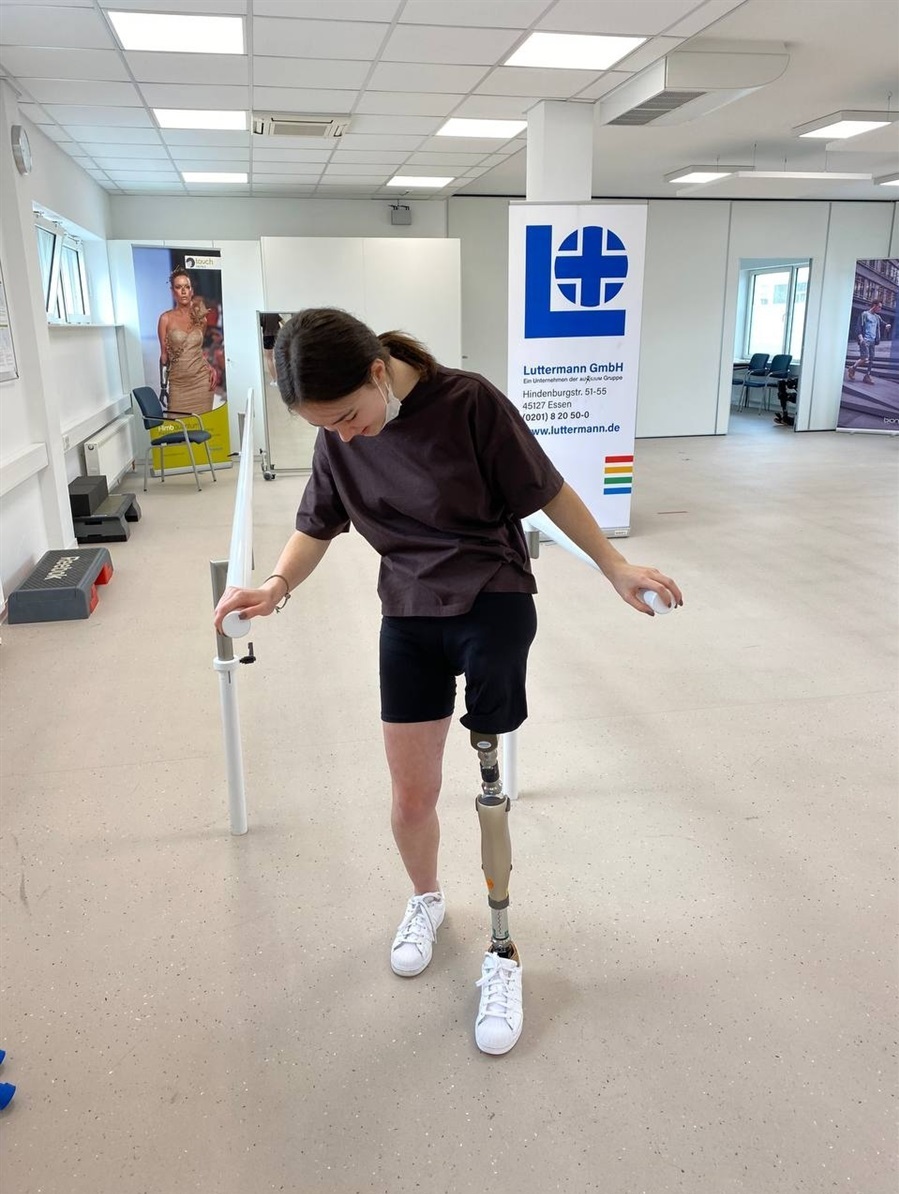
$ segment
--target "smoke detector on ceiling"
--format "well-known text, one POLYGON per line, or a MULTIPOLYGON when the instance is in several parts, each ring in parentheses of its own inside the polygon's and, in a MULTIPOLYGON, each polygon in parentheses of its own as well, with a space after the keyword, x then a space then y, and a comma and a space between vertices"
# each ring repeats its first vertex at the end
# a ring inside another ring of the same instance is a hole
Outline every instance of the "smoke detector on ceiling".
POLYGON ((598 123, 612 126, 669 125, 685 123, 734 101, 778 79, 788 67, 789 57, 782 43, 725 43, 709 40, 703 44, 693 43, 690 50, 676 50, 623 83, 599 102, 598 123))
POLYGON ((266 137, 337 138, 344 134, 349 125, 349 117, 318 114, 254 112, 252 118, 252 133, 266 137))

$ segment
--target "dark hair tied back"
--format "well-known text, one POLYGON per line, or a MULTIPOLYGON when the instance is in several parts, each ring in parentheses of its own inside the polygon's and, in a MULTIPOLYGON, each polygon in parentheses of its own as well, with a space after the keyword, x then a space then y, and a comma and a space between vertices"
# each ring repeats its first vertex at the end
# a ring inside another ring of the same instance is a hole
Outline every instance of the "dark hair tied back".
POLYGON ((438 364, 425 347, 404 333, 388 332, 379 337, 365 324, 347 312, 336 308, 310 308, 297 313, 281 328, 274 346, 274 360, 281 397, 290 409, 304 402, 324 402, 340 400, 369 382, 373 362, 378 358, 388 365, 391 356, 412 365, 426 378, 432 377, 438 364))

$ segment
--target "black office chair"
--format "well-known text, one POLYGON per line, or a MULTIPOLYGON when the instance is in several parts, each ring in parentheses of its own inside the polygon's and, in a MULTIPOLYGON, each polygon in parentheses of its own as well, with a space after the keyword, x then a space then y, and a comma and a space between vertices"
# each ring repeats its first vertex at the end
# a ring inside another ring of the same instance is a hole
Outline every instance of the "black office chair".
POLYGON ((750 378, 768 377, 768 366, 769 352, 753 352, 748 367, 736 374, 734 370, 732 386, 740 386, 740 395, 737 404, 738 410, 746 405, 747 399, 746 387, 751 385, 751 389, 758 387, 759 381, 750 382, 750 378))
POLYGON ((153 448, 160 448, 160 468, 161 482, 164 483, 164 450, 166 446, 183 445, 187 447, 198 491, 201 487, 192 445, 204 444, 213 482, 217 481, 209 447, 212 433, 204 429, 200 415, 177 411, 165 411, 157 394, 151 387, 143 386, 132 389, 132 396, 137 403, 142 415, 144 427, 150 432, 163 425, 177 424, 180 429, 156 436, 151 435, 144 459, 144 493, 147 489, 150 454, 153 448), (188 429, 184 419, 195 419, 199 429, 188 429))

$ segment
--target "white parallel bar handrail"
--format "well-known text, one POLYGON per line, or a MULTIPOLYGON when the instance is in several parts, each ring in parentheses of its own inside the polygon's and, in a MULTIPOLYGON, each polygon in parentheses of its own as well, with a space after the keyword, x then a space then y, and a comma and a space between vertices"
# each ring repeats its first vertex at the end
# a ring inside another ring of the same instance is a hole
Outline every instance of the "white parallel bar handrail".
MULTIPOLYGON (((235 615, 225 616, 221 635, 217 635, 218 650, 213 665, 219 676, 220 702, 225 753, 230 826, 233 835, 246 834, 248 827, 237 684, 240 661, 235 658, 231 638, 244 636, 250 629, 250 621, 240 619, 235 615)), ((255 403, 254 392, 251 388, 248 392, 242 441, 230 549, 224 586, 248 587, 252 570, 252 540, 253 536, 252 487, 255 452, 253 421, 255 403)), ((213 598, 217 603, 224 589, 221 582, 225 564, 213 564, 213 598)))
MULTIPOLYGON (((228 559, 227 586, 245 588, 249 586, 252 569, 253 549, 253 512, 252 508, 254 461, 254 394, 251 388, 248 392, 239 467, 231 540, 228 559)), ((223 620, 223 632, 232 638, 244 637, 250 630, 250 619, 241 619, 235 610, 223 620)))

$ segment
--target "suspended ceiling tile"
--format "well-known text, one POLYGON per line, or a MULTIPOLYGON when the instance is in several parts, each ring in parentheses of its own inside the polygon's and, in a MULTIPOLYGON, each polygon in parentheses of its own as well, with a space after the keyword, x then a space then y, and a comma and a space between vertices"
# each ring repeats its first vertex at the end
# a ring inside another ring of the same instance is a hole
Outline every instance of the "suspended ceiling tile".
POLYGON ((80 142, 83 151, 95 158, 106 157, 121 160, 130 159, 143 160, 160 159, 169 160, 169 153, 162 144, 134 145, 114 143, 80 142))
POLYGON ((623 71, 608 71, 593 83, 576 95, 579 100, 594 100, 609 93, 622 83, 632 77, 630 73, 623 71))
POLYGON ((509 142, 511 138, 469 138, 447 137, 433 137, 424 141, 419 147, 419 152, 447 154, 451 153, 476 155, 482 158, 490 154, 497 153, 509 142))
POLYGON ((249 161, 235 161, 228 159, 198 159, 192 156, 187 157, 175 157, 174 162, 178 172, 219 172, 232 173, 236 172, 249 173, 249 161))
POLYGON ((381 63, 375 68, 368 86, 379 90, 452 93, 457 92, 465 93, 476 86, 485 73, 484 68, 475 66, 404 63, 381 63))
POLYGON ((0 40, 5 45, 30 45, 48 48, 81 49, 115 49, 116 44, 109 27, 96 10, 81 8, 3 3, 0 27, 0 40))
POLYGON ((258 171, 253 170, 253 184, 260 183, 268 186, 281 185, 287 186, 296 183, 310 185, 321 176, 321 171, 315 171, 311 170, 295 172, 289 174, 282 172, 258 171))
POLYGON ((489 119, 525 119, 529 109, 540 101, 533 96, 482 95, 478 94, 466 98, 453 113, 454 117, 489 119))
MULTIPOLYGON (((292 56, 306 58, 329 58, 351 60, 359 59, 369 63, 376 57, 386 32, 383 24, 342 21, 264 18, 256 16, 253 21, 253 49, 255 55, 292 56)), ((329 6, 323 6, 325 14, 329 6)))
POLYGON ((671 37, 657 37, 649 40, 630 54, 615 64, 616 69, 620 71, 636 73, 651 65, 682 44, 683 39, 671 37))
POLYGON ((111 174, 115 172, 138 172, 157 173, 161 171, 173 172, 174 168, 173 164, 167 156, 163 159, 138 159, 108 155, 91 155, 94 163, 97 167, 111 174))
POLYGON ((46 105, 46 110, 57 122, 66 126, 95 125, 106 127, 114 127, 153 128, 151 118, 144 108, 129 107, 64 105, 46 105))
MULTIPOLYGON (((191 15, 222 16, 242 16, 247 13, 248 5, 247 0, 165 0, 164 4, 159 5, 165 12, 180 13, 191 15)), ((103 7, 114 10, 131 11, 146 11, 156 6, 147 0, 102 0, 103 7)), ((257 3, 253 8, 259 8, 257 3)))
POLYGON ((253 161, 267 161, 324 162, 328 160, 333 150, 326 148, 319 149, 291 148, 283 148, 270 145, 266 139, 254 138, 253 161))
POLYGON ((288 16, 299 19, 320 19, 325 12, 329 20, 347 22, 354 21, 390 23, 401 6, 402 0, 331 0, 326 9, 321 0, 254 0, 253 10, 256 17, 281 17, 288 16))
POLYGON ((244 55, 217 54, 211 55, 173 52, 132 52, 125 54, 125 59, 137 83, 159 83, 232 86, 246 85, 249 80, 249 69, 248 58, 244 55))
POLYGON ((517 31, 482 28, 477 29, 403 24, 394 29, 381 56, 383 62, 463 64, 491 66, 508 54, 520 36, 517 31))
POLYGON ((165 129, 160 132, 163 142, 170 146, 224 146, 248 149, 251 143, 251 135, 248 131, 244 132, 233 130, 187 130, 165 129))
POLYGON ((406 92, 378 91, 367 89, 361 96, 357 109, 360 114, 393 115, 445 116, 454 110, 463 98, 462 94, 445 94, 437 93, 422 95, 406 92))
MULTIPOLYGON (((424 167, 434 167, 436 173, 440 173, 437 167, 468 168, 482 161, 487 154, 487 150, 480 153, 417 152, 408 157, 407 165, 420 165, 424 167)), ((424 169, 422 173, 428 173, 424 169)))
POLYGON ((386 172, 364 175, 345 175, 333 168, 329 168, 322 177, 322 181, 331 186, 370 187, 383 185, 390 175, 386 172))
POLYGON ((554 69, 543 70, 523 67, 500 67, 491 72, 476 89, 476 94, 513 95, 531 95, 538 98, 567 99, 581 91, 595 81, 599 72, 578 70, 554 69))
POLYGON ((169 170, 152 172, 142 171, 121 170, 104 167, 110 178, 117 183, 132 183, 145 181, 149 183, 171 182, 176 183, 180 181, 180 176, 177 172, 169 170))
POLYGON ((627 36, 651 35, 661 33, 701 5, 701 0, 638 0, 604 0, 599 4, 586 4, 581 0, 559 0, 546 15, 537 21, 536 29, 546 31, 627 36))
POLYGON ((349 149, 338 148, 332 160, 335 164, 374 165, 395 165, 404 162, 408 156, 407 151, 402 150, 361 151, 349 149))
POLYGON ((112 80, 129 81, 129 76, 119 53, 115 50, 39 49, 19 47, 1 47, 0 52, 0 62, 8 73, 21 80, 32 78, 112 80))
POLYGON ((156 108, 215 110, 240 110, 247 111, 249 107, 249 87, 142 84, 141 91, 147 104, 151 107, 156 108))
POLYGON ((325 164, 312 162, 276 162, 266 161, 258 162, 254 161, 253 168, 254 176, 266 175, 275 178, 287 176, 306 177, 311 176, 316 177, 321 174, 325 164))
POLYGON ((249 148, 210 146, 180 146, 169 148, 171 157, 180 163, 193 161, 198 163, 196 169, 207 169, 206 165, 198 164, 213 160, 248 165, 250 158, 250 152, 249 148))
POLYGON ((61 104, 142 106, 143 102, 137 89, 130 83, 109 81, 29 79, 27 85, 28 93, 40 104, 61 104))
POLYGON ((739 8, 745 0, 706 0, 705 4, 698 6, 682 19, 666 30, 668 34, 685 38, 693 36, 705 29, 733 10, 739 8))
MULTIPOLYGON (((64 126, 68 135, 74 140, 81 143, 93 142, 98 143, 116 143, 121 141, 123 136, 122 127, 109 127, 105 125, 83 125, 66 123, 64 126)), ((128 142, 133 145, 142 144, 161 144, 158 131, 153 128, 130 128, 127 134, 128 142)))
POLYGON ((378 134, 388 135, 396 133, 428 135, 434 133, 444 122, 442 117, 394 116, 353 115, 350 127, 353 133, 378 134))
POLYGON ((482 0, 453 0, 452 4, 444 0, 408 0, 401 17, 402 24, 410 23, 438 25, 456 25, 527 30, 548 7, 548 0, 504 0, 487 3, 482 0))
POLYGON ((361 61, 289 58, 253 55, 253 75, 254 85, 281 87, 325 89, 358 89, 364 82, 369 70, 369 63, 361 61))
POLYGON ((392 150, 404 149, 411 152, 420 148, 424 139, 420 136, 410 136, 404 135, 386 136, 357 134, 347 133, 340 140, 340 146, 347 148, 366 150, 377 150, 381 149, 392 150))
POLYGON ((45 124, 39 124, 40 132, 56 143, 64 146, 71 142, 70 134, 55 124, 45 124))
POLYGON ((358 90, 312 89, 282 87, 254 86, 252 90, 252 103, 255 110, 268 110, 281 112, 346 114, 350 112, 356 101, 358 90))

